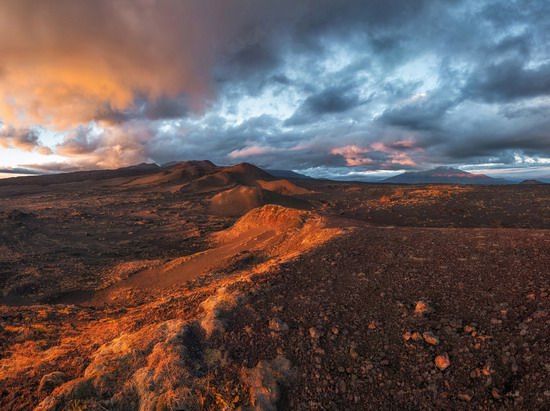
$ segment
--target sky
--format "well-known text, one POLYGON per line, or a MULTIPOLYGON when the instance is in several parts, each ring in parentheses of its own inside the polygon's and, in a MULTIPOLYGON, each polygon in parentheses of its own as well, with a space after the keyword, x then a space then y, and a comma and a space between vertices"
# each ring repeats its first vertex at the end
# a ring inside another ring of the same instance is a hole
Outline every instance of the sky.
POLYGON ((337 0, 185 0, 5 0, 0 3, 0 173, 50 172, 122 167, 143 162, 165 163, 178 160, 207 159, 221 165, 250 162, 265 168, 294 170, 318 177, 366 179, 446 165, 502 177, 550 177, 550 1, 521 0, 493 1, 477 0, 337 0))

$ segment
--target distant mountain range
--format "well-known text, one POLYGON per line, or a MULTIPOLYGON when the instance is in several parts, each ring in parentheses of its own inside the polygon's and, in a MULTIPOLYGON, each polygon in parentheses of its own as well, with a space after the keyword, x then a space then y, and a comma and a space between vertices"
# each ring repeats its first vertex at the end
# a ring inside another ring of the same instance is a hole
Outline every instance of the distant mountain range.
POLYGON ((457 169, 450 167, 438 167, 431 170, 414 172, 408 172, 382 180, 383 183, 410 184, 431 184, 435 183, 464 184, 492 185, 497 184, 514 184, 511 181, 500 178, 495 178, 482 174, 476 174, 457 169))
POLYGON ((267 172, 273 176, 282 178, 303 179, 313 179, 312 177, 292 171, 293 170, 273 169, 265 169, 266 173, 267 172))
MULTIPOLYGON (((14 169, 0 170, 0 176, 5 177, 0 180, 0 186, 15 185, 27 185, 31 184, 44 185, 84 181, 94 181, 113 178, 154 174, 158 172, 174 171, 183 172, 183 168, 193 167, 200 169, 218 167, 208 160, 198 161, 171 162, 161 165, 143 163, 113 170, 101 170, 79 171, 65 173, 43 174, 39 171, 23 169, 14 169), (14 178, 6 178, 12 174, 16 177, 19 173, 28 175, 14 178)), ((520 184, 527 185, 550 184, 550 176, 545 176, 538 179, 516 180, 509 180, 501 178, 495 178, 482 174, 471 173, 451 167, 438 167, 428 171, 406 172, 389 178, 372 180, 369 182, 401 184, 475 184, 479 185, 520 184)), ((264 169, 262 172, 279 179, 314 179, 314 178, 291 170, 277 169, 264 169)), ((255 166, 249 165, 256 170, 261 170, 255 166)), ((324 177, 318 180, 326 180, 324 177)))
MULTIPOLYGON (((303 174, 301 174, 291 170, 281 169, 263 169, 265 171, 273 176, 282 178, 301 179, 312 179, 314 178, 303 174)), ((180 163, 182 162, 175 161, 170 162, 161 165, 161 168, 168 168, 180 163)))
POLYGON ((122 177, 137 176, 151 173, 160 170, 159 166, 155 164, 143 163, 115 169, 107 169, 83 171, 79 171, 64 173, 46 174, 0 179, 0 186, 17 185, 30 185, 34 184, 38 185, 61 184, 74 182, 106 180, 105 179, 122 177))

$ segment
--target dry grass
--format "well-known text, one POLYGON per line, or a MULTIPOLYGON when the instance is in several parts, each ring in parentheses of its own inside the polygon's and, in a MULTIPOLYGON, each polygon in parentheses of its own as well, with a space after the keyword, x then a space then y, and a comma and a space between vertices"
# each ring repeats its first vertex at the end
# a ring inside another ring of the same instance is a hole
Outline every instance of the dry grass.
POLYGON ((393 193, 380 197, 379 199, 370 201, 368 205, 375 207, 386 208, 398 205, 404 206, 419 204, 425 205, 429 204, 433 204, 443 199, 449 199, 455 196, 471 191, 472 187, 460 186, 428 186, 420 188, 413 187, 409 188, 401 188, 395 189, 393 193))

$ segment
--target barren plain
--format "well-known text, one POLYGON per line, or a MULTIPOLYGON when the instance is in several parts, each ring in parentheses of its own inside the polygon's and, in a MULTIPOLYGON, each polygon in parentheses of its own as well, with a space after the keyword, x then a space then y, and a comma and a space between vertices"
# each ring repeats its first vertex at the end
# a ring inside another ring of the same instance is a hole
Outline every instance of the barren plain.
POLYGON ((373 184, 307 179, 280 179, 248 163, 222 168, 207 161, 184 162, 162 168, 150 164, 122 170, 0 180, 0 409, 13 410, 111 410, 290 409, 294 410, 433 409, 550 409, 550 185, 506 185, 490 186, 373 184))

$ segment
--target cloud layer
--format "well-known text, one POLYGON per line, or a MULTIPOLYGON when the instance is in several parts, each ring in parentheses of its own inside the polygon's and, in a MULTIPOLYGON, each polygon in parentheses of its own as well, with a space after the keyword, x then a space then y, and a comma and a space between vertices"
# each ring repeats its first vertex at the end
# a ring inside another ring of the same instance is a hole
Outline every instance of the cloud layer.
POLYGON ((121 166, 143 161, 165 162, 182 159, 207 158, 222 164, 248 160, 267 167, 320 170, 318 174, 408 169, 441 164, 493 165, 497 167, 518 165, 543 166, 550 157, 550 27, 548 2, 450 0, 437 2, 417 0, 401 1, 279 1, 217 0, 162 1, 144 0, 120 1, 46 0, 39 2, 20 0, 0 4, 0 121, 0 148, 15 148, 47 154, 51 151, 66 158, 66 164, 41 164, 41 168, 89 168, 121 166), (43 131, 58 136, 47 148, 41 141, 43 131))

